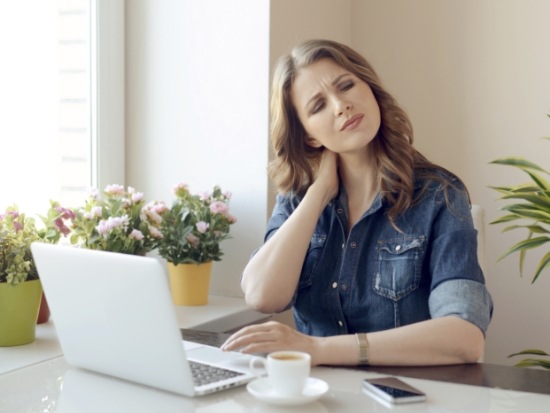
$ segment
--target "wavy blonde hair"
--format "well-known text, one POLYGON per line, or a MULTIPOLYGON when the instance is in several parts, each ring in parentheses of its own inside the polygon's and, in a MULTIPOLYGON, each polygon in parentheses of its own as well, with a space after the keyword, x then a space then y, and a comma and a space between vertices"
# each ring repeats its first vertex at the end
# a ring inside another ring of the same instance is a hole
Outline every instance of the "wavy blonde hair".
POLYGON ((323 148, 315 148, 307 144, 306 132, 299 119, 290 96, 293 82, 300 70, 323 58, 329 58, 368 84, 374 95, 380 108, 381 116, 381 126, 376 136, 371 143, 377 164, 381 191, 384 199, 390 206, 388 213, 390 220, 394 222, 395 217, 413 204, 414 180, 415 169, 419 177, 430 177, 443 183, 447 183, 435 170, 446 170, 430 162, 412 146, 413 140, 413 129, 407 114, 401 109, 395 99, 384 89, 378 76, 366 59, 348 46, 329 40, 309 40, 293 49, 290 53, 280 58, 275 70, 272 85, 270 108, 271 118, 270 133, 274 156, 269 166, 270 177, 280 193, 289 193, 304 194, 313 181, 323 148))

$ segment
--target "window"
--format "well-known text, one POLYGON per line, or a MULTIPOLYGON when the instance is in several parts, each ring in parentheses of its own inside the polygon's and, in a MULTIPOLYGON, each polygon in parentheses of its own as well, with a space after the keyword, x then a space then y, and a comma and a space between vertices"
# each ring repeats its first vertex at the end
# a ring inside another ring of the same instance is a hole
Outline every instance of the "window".
POLYGON ((123 1, 95 0, 60 0, 54 1, 28 0, 4 3, 0 15, 0 51, 3 63, 0 67, 0 137, 2 158, 0 162, 0 210, 14 203, 18 205, 21 211, 29 214, 42 213, 49 207, 49 199, 55 199, 67 206, 81 204, 90 187, 123 182, 124 159, 123 152, 124 113, 123 96, 123 1), (102 168, 102 153, 107 153, 107 164, 120 165, 113 168, 102 168), (102 43, 108 36, 112 44, 104 47, 102 43), (112 88, 111 81, 120 83, 119 87, 112 88), (103 110, 111 113, 102 119, 103 110), (102 88, 111 88, 108 92, 102 94, 102 88), (105 66, 108 61, 113 67, 105 66))

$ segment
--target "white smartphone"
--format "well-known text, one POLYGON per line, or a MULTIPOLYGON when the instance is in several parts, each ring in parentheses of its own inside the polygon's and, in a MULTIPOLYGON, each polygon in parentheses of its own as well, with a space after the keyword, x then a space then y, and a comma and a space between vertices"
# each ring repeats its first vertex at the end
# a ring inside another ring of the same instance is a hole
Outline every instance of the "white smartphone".
POLYGON ((376 396, 387 402, 397 404, 426 401, 426 394, 419 390, 413 387, 396 377, 382 377, 384 378, 369 379, 365 379, 363 383, 364 390, 372 395, 376 396))

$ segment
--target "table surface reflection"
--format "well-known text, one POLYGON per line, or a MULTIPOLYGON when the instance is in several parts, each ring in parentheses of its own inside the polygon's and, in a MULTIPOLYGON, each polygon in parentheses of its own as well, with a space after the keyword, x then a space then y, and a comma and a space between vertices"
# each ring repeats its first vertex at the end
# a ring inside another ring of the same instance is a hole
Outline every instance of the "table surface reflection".
MULTIPOLYGON (((316 367, 312 369, 312 376, 326 381, 330 387, 329 392, 320 399, 307 405, 292 407, 271 406, 257 400, 242 387, 199 398, 189 398, 69 367, 62 356, 50 360, 0 375, 0 413, 37 412, 77 413, 82 412, 157 412, 161 413, 190 412, 204 413, 213 412, 231 413, 236 412, 343 412, 393 412, 398 411, 424 413, 507 413, 514 412, 531 413, 548 412, 550 404, 550 372, 520 369, 511 367, 482 364, 423 368, 360 368, 316 367), (401 376, 408 382, 426 392, 428 396, 427 402, 395 407, 382 405, 362 392, 362 379, 388 374, 401 376), (537 393, 527 387, 537 379, 545 389, 537 393), (517 391, 524 386, 526 391, 517 391)), ((182 334, 185 339, 203 342, 207 344, 219 345, 228 335, 183 329, 182 334)))

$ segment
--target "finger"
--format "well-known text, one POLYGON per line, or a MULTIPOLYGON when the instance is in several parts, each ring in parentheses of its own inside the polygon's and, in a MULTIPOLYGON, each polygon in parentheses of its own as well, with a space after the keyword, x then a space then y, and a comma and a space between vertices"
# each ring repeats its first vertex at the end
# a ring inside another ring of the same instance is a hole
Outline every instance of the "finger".
POLYGON ((269 332, 274 325, 279 324, 271 321, 265 323, 254 325, 248 326, 241 329, 233 334, 222 344, 221 349, 223 350, 235 347, 235 343, 247 336, 252 334, 264 332, 265 333, 269 332))
POLYGON ((268 330, 261 329, 263 330, 249 332, 230 337, 221 347, 222 350, 227 351, 234 351, 245 347, 251 344, 256 343, 261 343, 270 341, 274 341, 273 334, 268 330))

